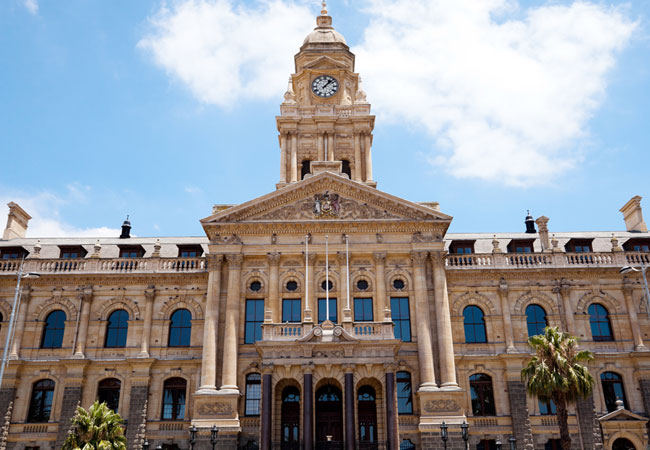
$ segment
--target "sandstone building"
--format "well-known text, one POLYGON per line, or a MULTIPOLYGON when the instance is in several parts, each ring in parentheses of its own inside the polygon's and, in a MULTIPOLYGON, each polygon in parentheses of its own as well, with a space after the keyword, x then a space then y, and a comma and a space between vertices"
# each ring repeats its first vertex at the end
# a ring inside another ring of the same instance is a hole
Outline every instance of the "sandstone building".
POLYGON ((207 237, 132 238, 126 222, 121 239, 25 239, 30 216, 13 202, 0 248, 0 342, 6 343, 18 272, 24 256, 23 271, 41 274, 22 281, 8 363, 0 389, 0 426, 7 430, 6 449, 60 449, 76 404, 88 407, 96 398, 105 401, 126 419, 129 449, 140 449, 145 435, 152 447, 188 449, 188 427, 199 428, 195 449, 210 449, 210 427, 218 426, 218 449, 339 450, 402 450, 443 448, 439 430, 443 420, 449 427, 448 449, 462 449, 461 424, 468 423, 470 449, 491 450, 514 435, 518 449, 558 449, 559 433, 552 404, 542 404, 527 394, 518 374, 530 355, 526 339, 551 324, 575 334, 597 357, 589 367, 597 382, 592 397, 570 409, 570 425, 575 449, 645 449, 648 444, 647 418, 650 411, 650 313, 639 273, 620 274, 620 267, 650 265, 650 239, 637 196, 622 208, 627 231, 570 233, 549 231, 548 218, 526 219, 527 233, 448 234, 452 219, 434 203, 414 203, 377 190, 372 169, 373 116, 355 69, 355 58, 324 9, 299 51, 278 120, 281 176, 273 192, 240 205, 215 205, 211 215, 201 221, 207 237))

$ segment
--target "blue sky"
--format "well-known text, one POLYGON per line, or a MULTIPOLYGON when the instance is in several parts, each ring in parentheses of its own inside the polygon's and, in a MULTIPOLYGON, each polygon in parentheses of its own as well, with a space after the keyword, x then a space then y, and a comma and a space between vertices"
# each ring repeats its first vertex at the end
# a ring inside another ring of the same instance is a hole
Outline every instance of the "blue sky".
MULTIPOLYGON (((280 173, 275 118, 302 39, 313 27, 320 2, 301 0, 240 1, 233 5, 224 0, 167 1, 165 11, 161 1, 4 0, 0 5, 0 56, 5 70, 0 71, 0 148, 4 169, 0 178, 0 202, 17 201, 35 218, 29 236, 111 234, 129 214, 137 236, 203 235, 198 219, 208 216, 214 203, 240 203, 272 191, 280 173)), ((605 3, 550 1, 460 0, 452 7, 433 0, 329 0, 328 5, 336 28, 348 39, 377 117, 373 150, 375 178, 381 190, 413 201, 439 201, 443 211, 454 216, 452 232, 489 232, 522 231, 526 211, 550 217, 550 231, 619 230, 625 227, 618 209, 633 195, 645 196, 646 216, 650 219, 649 145, 650 137, 650 40, 648 30, 650 0, 605 3), (434 20, 417 20, 429 13, 434 20)))

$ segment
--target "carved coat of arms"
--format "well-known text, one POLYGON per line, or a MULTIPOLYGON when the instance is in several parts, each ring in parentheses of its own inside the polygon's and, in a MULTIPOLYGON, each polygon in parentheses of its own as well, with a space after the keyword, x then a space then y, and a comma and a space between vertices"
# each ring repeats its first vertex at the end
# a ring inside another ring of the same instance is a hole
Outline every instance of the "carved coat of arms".
POLYGON ((338 194, 329 194, 329 191, 327 191, 323 194, 316 194, 314 197, 314 206, 313 211, 315 216, 320 217, 338 217, 340 207, 338 194))

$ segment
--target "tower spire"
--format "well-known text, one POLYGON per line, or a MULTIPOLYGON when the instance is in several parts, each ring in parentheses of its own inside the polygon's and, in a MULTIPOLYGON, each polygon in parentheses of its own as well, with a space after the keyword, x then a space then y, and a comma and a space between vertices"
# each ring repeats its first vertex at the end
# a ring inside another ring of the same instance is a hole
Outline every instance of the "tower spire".
POLYGON ((322 2, 321 16, 327 16, 328 14, 326 1, 324 0, 322 2))

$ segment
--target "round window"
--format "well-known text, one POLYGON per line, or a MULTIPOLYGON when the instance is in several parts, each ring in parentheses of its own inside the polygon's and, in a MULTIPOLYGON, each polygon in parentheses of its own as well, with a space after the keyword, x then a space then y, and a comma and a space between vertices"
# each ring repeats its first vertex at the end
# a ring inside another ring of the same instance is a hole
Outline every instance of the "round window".
MULTIPOLYGON (((327 286, 328 286, 327 290, 330 291, 333 289, 333 285, 332 281, 328 281, 327 284, 328 282, 327 286)), ((326 281, 323 281, 321 285, 322 290, 326 290, 326 281)))
POLYGON ((262 286, 261 282, 257 281, 253 281, 250 285, 250 290, 254 292, 260 291, 262 287, 262 286))
POLYGON ((400 290, 404 289, 405 285, 404 281, 401 279, 395 279, 393 282, 393 286, 396 290, 400 290))
POLYGON ((362 279, 357 282, 357 288, 362 291, 364 291, 368 289, 369 285, 367 281, 362 279))
POLYGON ((298 283, 295 281, 288 281, 286 285, 286 289, 291 292, 296 291, 298 287, 298 283))

